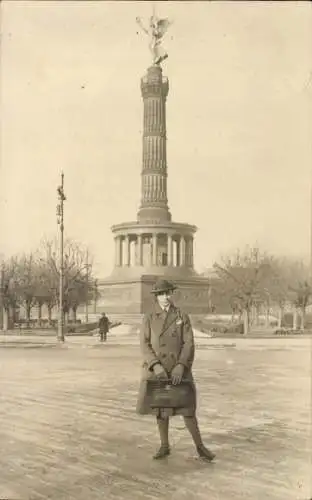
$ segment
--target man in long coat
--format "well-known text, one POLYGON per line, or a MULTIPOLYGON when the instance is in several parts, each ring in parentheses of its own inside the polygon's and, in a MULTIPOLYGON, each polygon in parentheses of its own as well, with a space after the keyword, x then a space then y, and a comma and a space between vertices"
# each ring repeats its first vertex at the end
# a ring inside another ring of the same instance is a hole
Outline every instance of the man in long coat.
POLYGON ((105 313, 102 313, 101 317, 100 318, 98 326, 99 328, 100 338, 102 342, 107 340, 107 334, 109 330, 109 320, 105 313))
POLYGON ((196 416, 196 388, 192 373, 195 349, 193 332, 189 317, 172 303, 172 294, 175 288, 174 284, 165 280, 158 280, 152 291, 155 297, 155 303, 154 310, 150 313, 145 315, 141 329, 140 342, 143 358, 142 375, 136 412, 143 415, 152 414, 156 416, 161 445, 154 458, 160 459, 170 455, 169 434, 169 416, 180 415, 184 417, 185 424, 192 437, 198 453, 200 457, 212 461, 215 455, 208 449, 203 444, 196 416), (151 395, 149 381, 165 379, 171 379, 173 386, 182 383, 182 378, 190 384, 191 389, 188 402, 181 408, 154 408, 151 404, 151 395))

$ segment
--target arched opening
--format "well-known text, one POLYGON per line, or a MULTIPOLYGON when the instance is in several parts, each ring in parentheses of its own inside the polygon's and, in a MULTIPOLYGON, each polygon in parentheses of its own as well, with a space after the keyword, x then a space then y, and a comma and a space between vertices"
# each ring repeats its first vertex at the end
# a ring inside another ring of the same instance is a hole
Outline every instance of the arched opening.
POLYGON ((160 266, 167 266, 168 260, 167 238, 167 234, 160 234, 158 235, 157 248, 157 265, 160 266))

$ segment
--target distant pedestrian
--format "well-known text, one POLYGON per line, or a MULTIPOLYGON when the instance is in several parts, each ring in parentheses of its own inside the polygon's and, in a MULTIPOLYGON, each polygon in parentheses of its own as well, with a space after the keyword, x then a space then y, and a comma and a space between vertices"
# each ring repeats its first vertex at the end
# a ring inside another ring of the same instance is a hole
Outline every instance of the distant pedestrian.
POLYGON ((107 335, 109 331, 109 320, 105 313, 102 313, 101 317, 100 318, 98 326, 99 328, 100 339, 102 342, 107 340, 107 335))
POLYGON ((154 311, 144 316, 140 339, 143 361, 143 369, 137 407, 137 414, 152 414, 156 416, 161 444, 153 459, 162 459, 170 454, 169 435, 169 417, 176 415, 183 416, 185 424, 192 437, 199 456, 209 461, 214 459, 214 453, 205 447, 202 440, 196 416, 196 388, 192 373, 192 367, 195 351, 193 330, 188 316, 172 303, 172 294, 175 288, 174 284, 164 280, 158 280, 152 291, 155 297, 154 311), (162 380, 166 395, 155 401, 155 394, 152 387, 159 386, 162 380), (182 402, 181 395, 187 385, 188 391, 182 402), (163 408, 156 407, 162 400, 163 408))

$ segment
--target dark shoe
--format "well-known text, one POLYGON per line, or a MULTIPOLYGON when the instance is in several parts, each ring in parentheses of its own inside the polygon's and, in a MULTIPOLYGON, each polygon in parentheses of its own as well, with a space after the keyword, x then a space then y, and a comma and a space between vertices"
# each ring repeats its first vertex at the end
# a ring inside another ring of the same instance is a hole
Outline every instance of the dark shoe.
POLYGON ((158 460, 158 459, 162 459, 170 455, 170 450, 169 446, 161 446, 157 452, 153 457, 153 459, 158 460))
POLYGON ((208 449, 203 445, 201 445, 197 447, 197 451, 200 458, 202 458, 211 462, 215 457, 216 456, 213 452, 208 449))

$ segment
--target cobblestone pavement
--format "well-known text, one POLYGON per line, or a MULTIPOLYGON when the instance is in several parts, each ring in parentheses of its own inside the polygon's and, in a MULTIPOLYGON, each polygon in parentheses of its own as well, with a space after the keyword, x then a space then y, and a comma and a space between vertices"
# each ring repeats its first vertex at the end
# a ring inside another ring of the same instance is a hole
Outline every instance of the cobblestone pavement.
POLYGON ((0 497, 12 500, 138 500, 142 499, 203 500, 309 500, 312 494, 309 476, 311 465, 311 424, 310 401, 311 345, 309 339, 243 340, 222 342, 218 339, 199 342, 194 369, 199 395, 198 414, 204 440, 218 455, 214 464, 207 464, 197 459, 191 440, 178 417, 172 420, 171 433, 172 454, 166 462, 157 463, 150 458, 159 444, 153 418, 136 416, 134 411, 140 370, 139 354, 136 340, 116 338, 101 346, 96 338, 73 339, 64 348, 52 342, 44 348, 0 348, 0 497))

